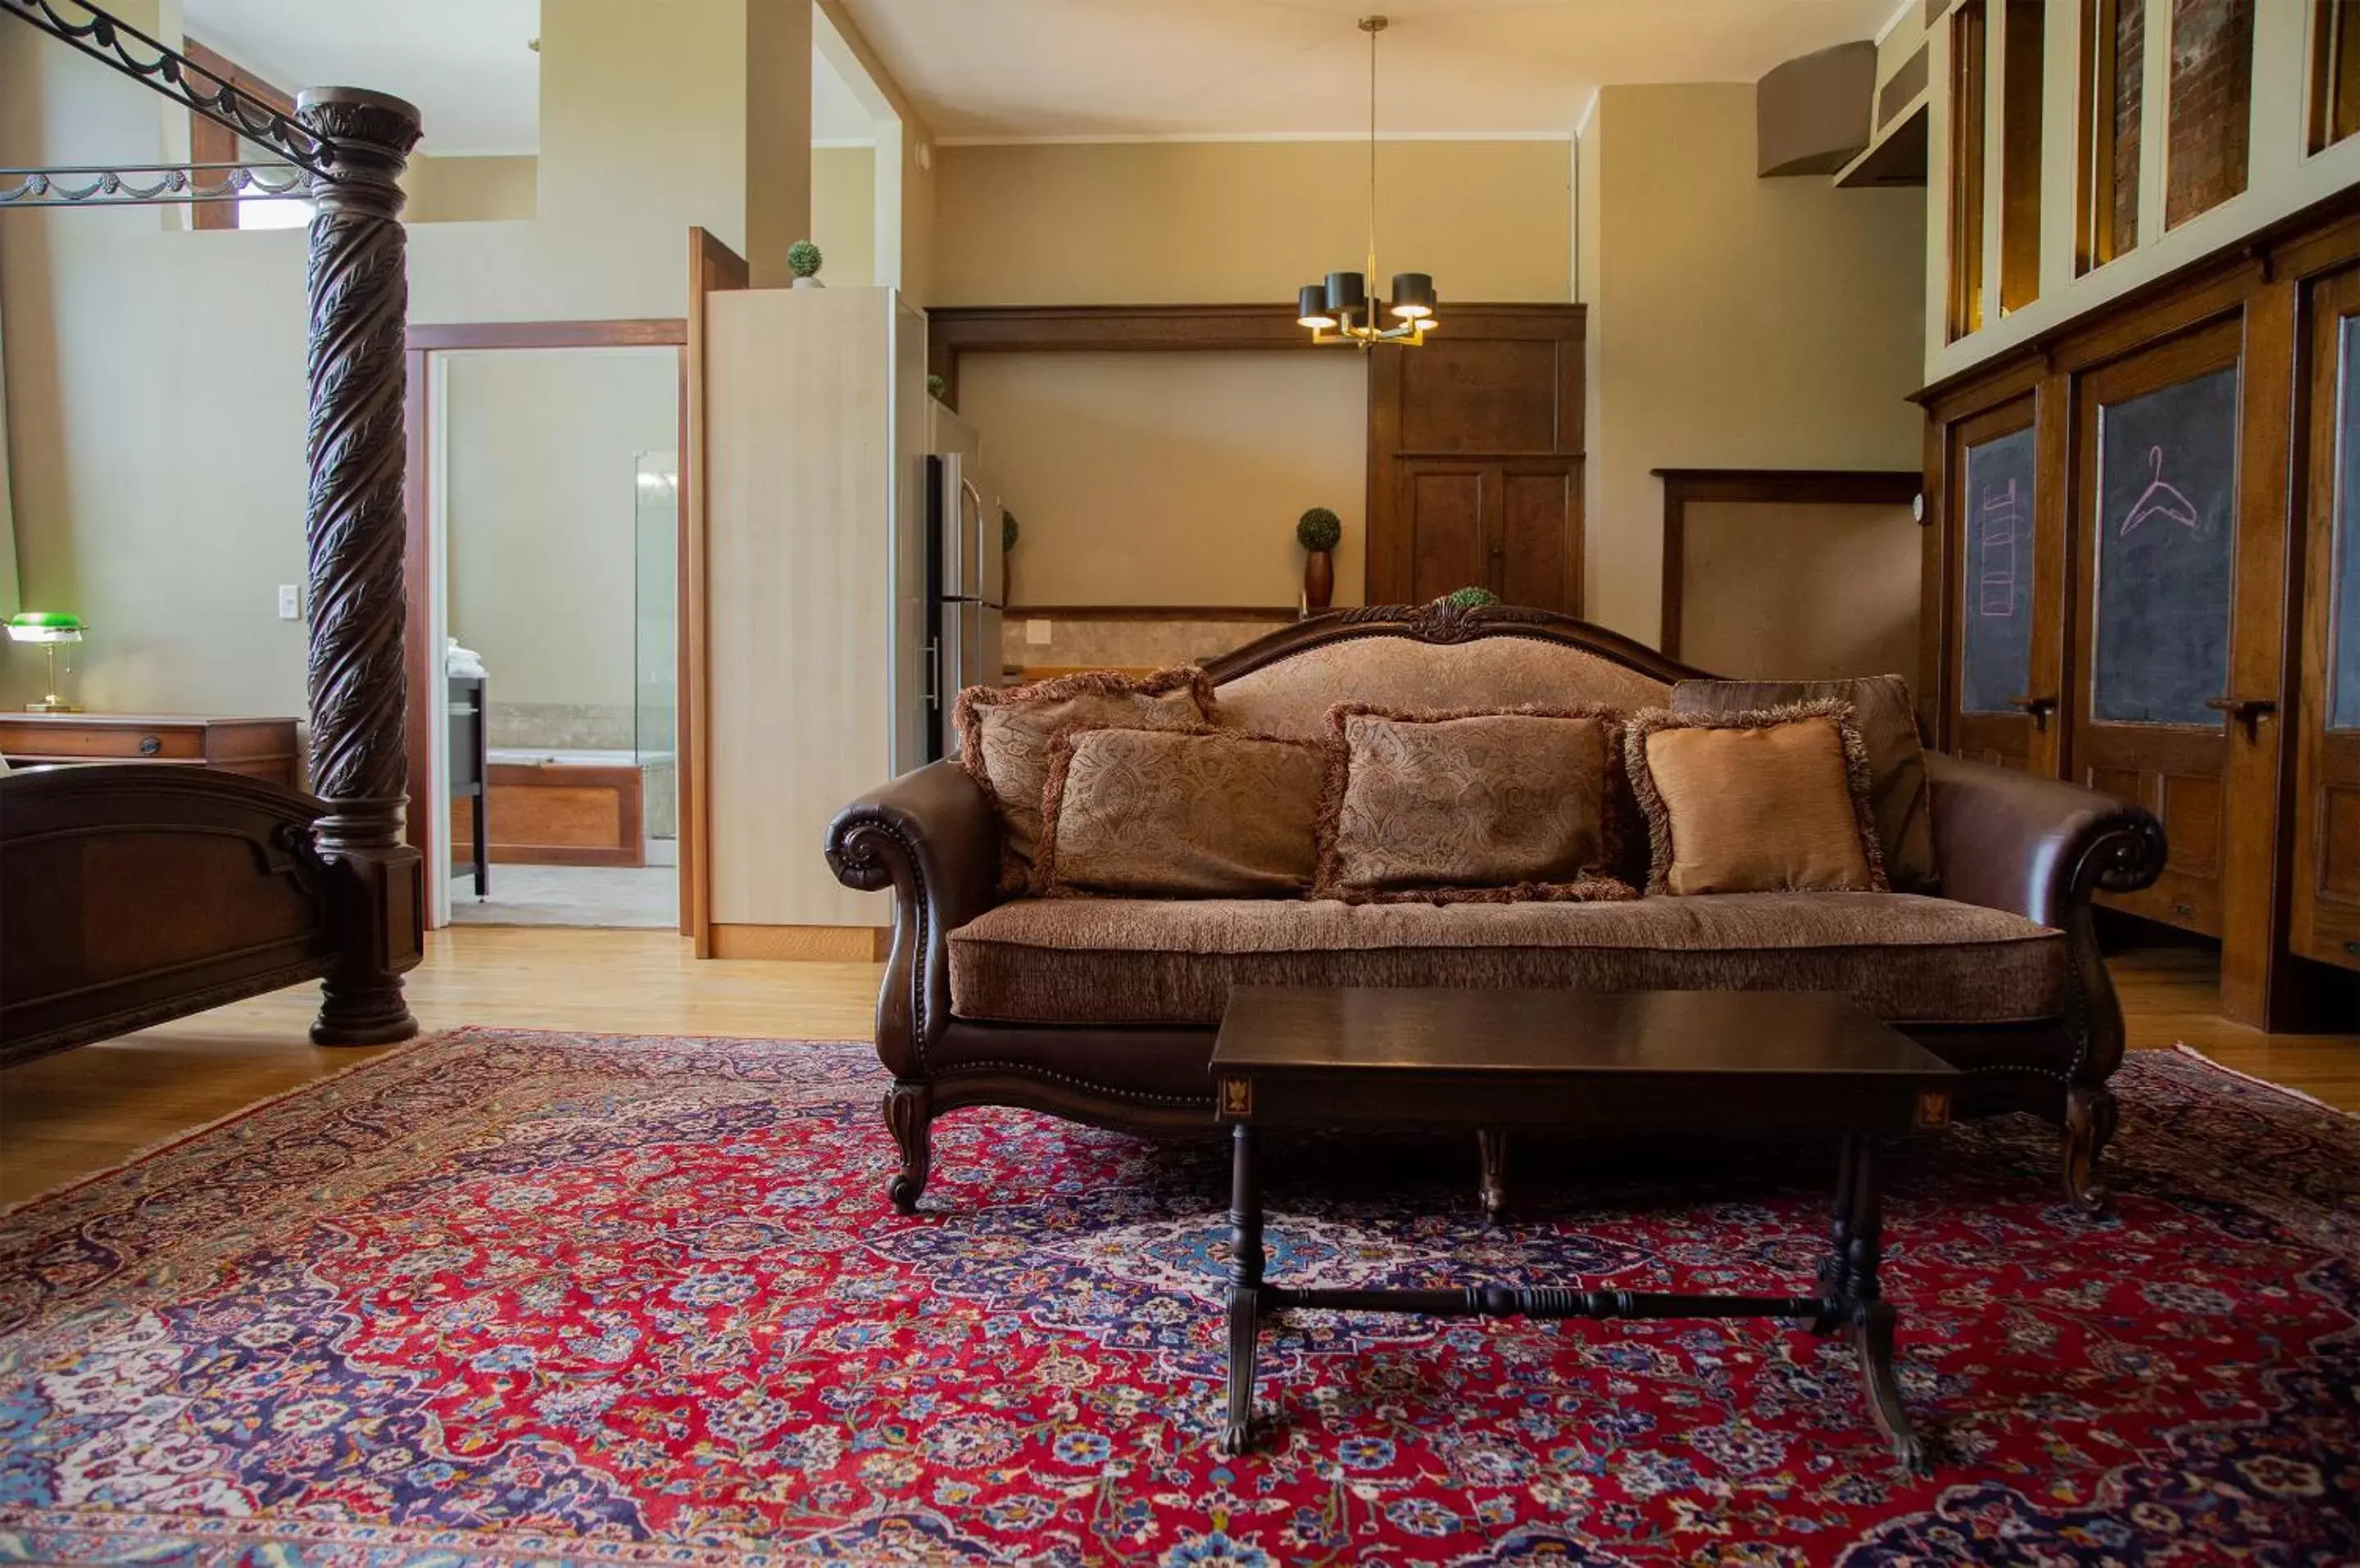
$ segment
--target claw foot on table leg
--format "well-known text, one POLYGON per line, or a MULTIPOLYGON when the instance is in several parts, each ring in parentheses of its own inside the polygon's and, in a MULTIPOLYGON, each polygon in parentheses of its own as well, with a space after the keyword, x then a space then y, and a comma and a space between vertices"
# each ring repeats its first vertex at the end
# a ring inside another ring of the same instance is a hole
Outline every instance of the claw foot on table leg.
POLYGON ((1863 1387, 1872 1420, 1889 1443, 1896 1461, 1912 1471, 1924 1471, 1928 1465, 1926 1449, 1903 1405, 1892 1363, 1896 1313, 1889 1304, 1878 1300, 1859 1306, 1851 1325, 1851 1337, 1860 1363, 1863 1387))

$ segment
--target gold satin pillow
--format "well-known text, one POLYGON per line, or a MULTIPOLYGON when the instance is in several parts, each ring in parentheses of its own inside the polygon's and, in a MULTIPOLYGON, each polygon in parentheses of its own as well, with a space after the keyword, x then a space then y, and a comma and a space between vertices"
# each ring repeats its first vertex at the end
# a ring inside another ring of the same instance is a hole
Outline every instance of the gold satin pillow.
POLYGON ((1612 711, 1599 708, 1477 710, 1409 713, 1347 702, 1329 709, 1328 784, 1320 821, 1320 855, 1313 897, 1353 901, 1502 901, 1628 898, 1634 890, 1609 874, 1618 844, 1609 794, 1618 782, 1619 727, 1612 711))
POLYGON ((1093 670, 1010 688, 971 687, 961 692, 953 710, 963 765, 994 805, 1001 825, 1001 894, 1012 896, 1039 887, 1033 866, 1042 830, 1042 808, 1052 745, 1060 733, 1075 726, 1116 724, 1142 729, 1195 729, 1212 719, 1214 701, 1211 684, 1201 669, 1178 666, 1139 678, 1093 670))
POLYGON ((1633 716, 1625 734, 1626 770, 1650 830, 1650 895, 1805 890, 1888 890, 1874 816, 1868 758, 1850 702, 1825 701, 1724 715, 1681 714, 1653 709, 1633 716))
POLYGON ((1766 710, 1786 703, 1833 699, 1852 702, 1870 764, 1874 820, 1888 877, 1896 891, 1931 894, 1939 892, 1939 877, 1931 833, 1930 793, 1911 692, 1904 677, 1892 675, 1816 681, 1681 681, 1673 687, 1669 705, 1677 713, 1710 715, 1766 710))
POLYGON ((1174 898, 1301 897, 1314 870, 1314 831, 1327 770, 1321 745, 1210 728, 1190 731, 1076 727, 1052 744, 1043 811, 1044 823, 1035 866, 1041 890, 1054 897, 1083 894, 1174 898))

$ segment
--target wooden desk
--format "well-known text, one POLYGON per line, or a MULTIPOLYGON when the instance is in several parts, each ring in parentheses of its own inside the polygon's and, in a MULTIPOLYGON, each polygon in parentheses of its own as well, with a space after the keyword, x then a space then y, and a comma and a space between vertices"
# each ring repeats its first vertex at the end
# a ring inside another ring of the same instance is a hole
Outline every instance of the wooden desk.
POLYGON ((257 778, 294 789, 302 787, 295 718, 70 713, 0 713, 0 752, 12 768, 60 763, 125 762, 201 767, 257 778))

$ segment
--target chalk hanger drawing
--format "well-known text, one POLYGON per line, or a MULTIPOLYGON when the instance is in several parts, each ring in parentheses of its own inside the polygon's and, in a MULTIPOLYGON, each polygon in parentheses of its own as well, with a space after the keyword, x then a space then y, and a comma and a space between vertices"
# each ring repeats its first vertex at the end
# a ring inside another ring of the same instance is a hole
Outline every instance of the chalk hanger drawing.
POLYGON ((2159 444, 2150 448, 2151 481, 2125 517, 2120 529, 2121 537, 2127 537, 2151 517, 2160 517, 2186 527, 2192 532, 2201 529, 2201 516, 2183 493, 2162 478, 2163 449, 2159 444))

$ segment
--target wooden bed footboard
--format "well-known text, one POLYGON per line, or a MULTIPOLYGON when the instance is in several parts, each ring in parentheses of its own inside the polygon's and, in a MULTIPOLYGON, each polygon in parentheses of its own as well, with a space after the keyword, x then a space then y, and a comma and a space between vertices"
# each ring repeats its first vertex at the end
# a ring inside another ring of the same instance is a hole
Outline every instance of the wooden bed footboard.
POLYGON ((22 771, 0 777, 0 1063, 13 1062, 326 975, 358 915, 354 886, 315 853, 312 824, 328 809, 319 799, 265 781, 208 769, 129 765, 100 765, 22 771))

